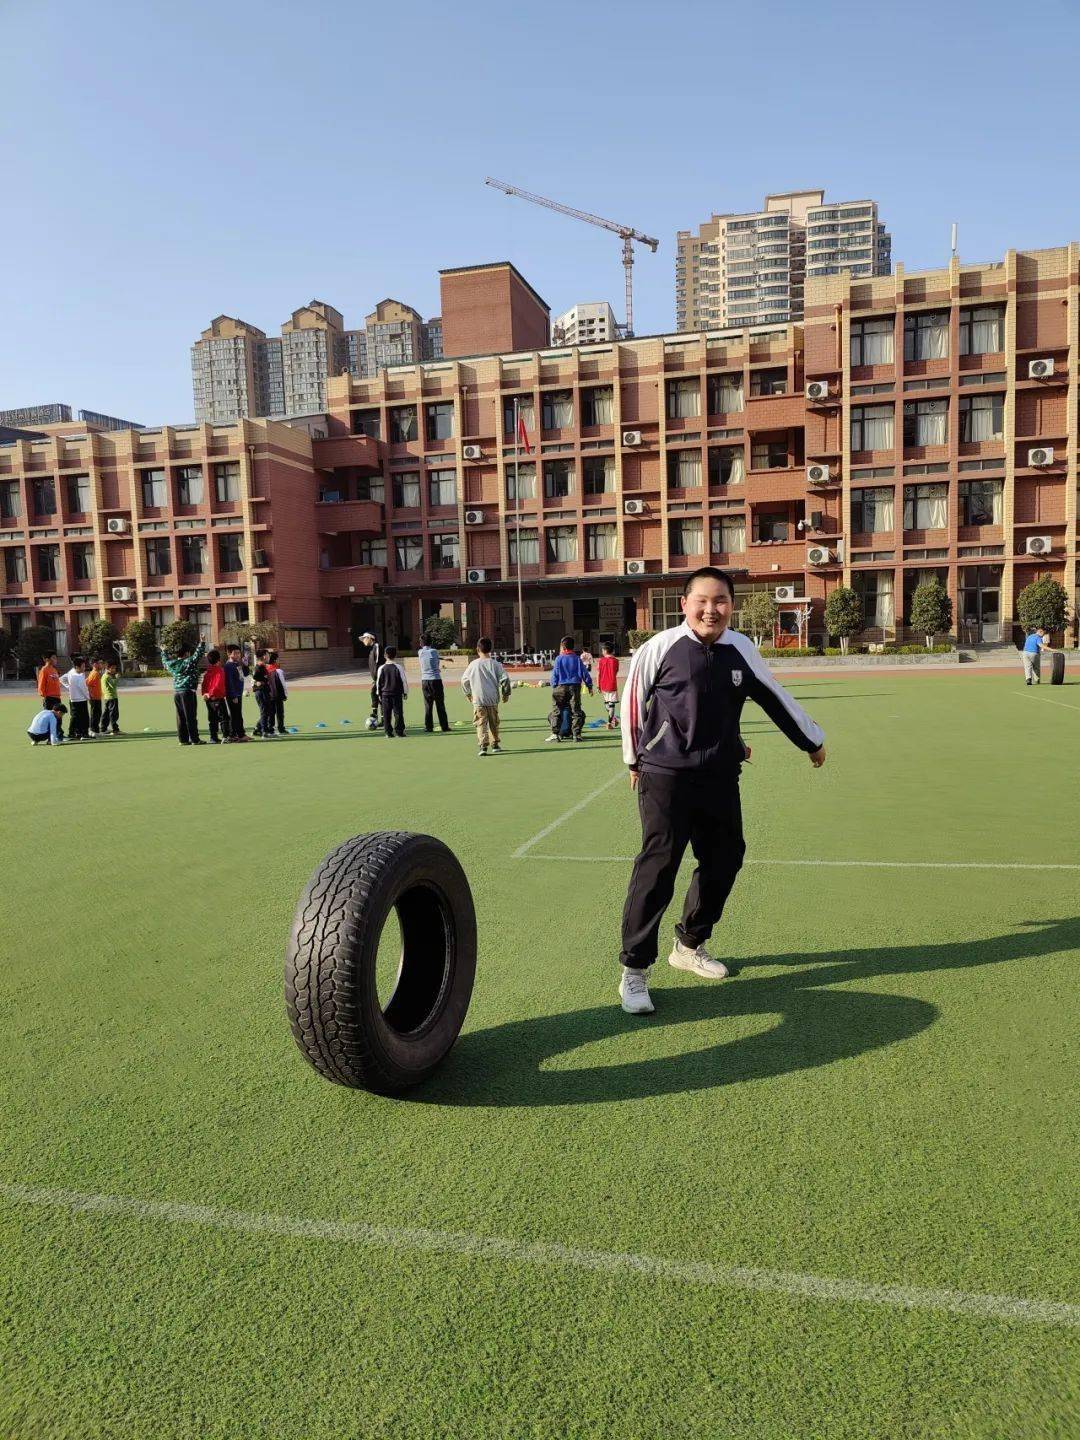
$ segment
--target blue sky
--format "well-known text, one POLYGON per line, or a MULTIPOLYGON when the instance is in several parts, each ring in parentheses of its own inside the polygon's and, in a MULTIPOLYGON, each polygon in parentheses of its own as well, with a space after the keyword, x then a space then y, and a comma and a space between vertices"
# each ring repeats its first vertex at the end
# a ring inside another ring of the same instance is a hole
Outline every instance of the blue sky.
POLYGON ((1074 3, 912 3, 882 12, 869 3, 597 0, 525 6, 399 0, 392 5, 189 0, 183 7, 113 0, 101 5, 0 0, 0 27, 7 59, 0 125, 2 346, 0 350, 0 407, 60 400, 153 424, 192 417, 189 346, 216 313, 233 313, 274 334, 292 309, 316 296, 335 304, 353 326, 386 294, 436 314, 439 267, 511 258, 557 312, 578 300, 609 299, 622 316, 618 238, 484 188, 486 174, 635 226, 662 241, 657 255, 641 252, 634 272, 637 333, 673 328, 674 234, 722 210, 758 209, 767 191, 822 185, 831 199, 877 198, 894 237, 893 257, 916 269, 947 261, 950 221, 959 221, 961 258, 976 261, 1080 238, 1078 51, 1080 8, 1074 3))

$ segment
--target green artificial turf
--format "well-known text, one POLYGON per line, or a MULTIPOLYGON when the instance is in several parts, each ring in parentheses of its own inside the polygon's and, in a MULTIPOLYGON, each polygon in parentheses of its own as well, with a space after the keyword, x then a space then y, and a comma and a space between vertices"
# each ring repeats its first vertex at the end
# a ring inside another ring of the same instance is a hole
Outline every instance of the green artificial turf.
MULTIPOLYGON (((621 777, 518 860, 511 853, 619 771, 617 739, 595 729, 581 746, 544 746, 545 691, 517 690, 505 720, 506 755, 478 761, 471 729, 424 736, 414 695, 404 743, 362 731, 363 692, 296 690, 287 713, 301 735, 242 747, 179 749, 168 695, 122 696, 125 739, 32 752, 24 737, 33 697, 0 701, 4 922, 0 936, 0 1182, 289 1217, 370 1223, 895 1285, 1076 1302, 1076 964, 1080 948, 1080 871, 746 866, 713 947, 740 967, 735 978, 711 985, 658 965, 653 1019, 625 1017, 614 994, 626 861, 542 858, 633 855, 635 806, 621 777), (304 1064, 283 1015, 282 959, 294 903, 317 861, 347 835, 381 827, 426 830, 453 846, 473 883, 481 937, 477 984, 465 1031, 442 1071, 413 1099, 387 1100, 329 1085, 304 1064)), ((701 1285, 655 1275, 189 1224, 28 1204, 0 1194, 0 1437, 295 1438, 711 1437, 792 1440, 1075 1436, 1080 1430, 1075 1328, 701 1285)), ((1080 864, 1077 764, 1080 687, 1025 689, 1014 674, 801 676, 791 687, 827 732, 829 763, 818 773, 749 705, 743 728, 755 751, 742 786, 750 858, 1080 864)))

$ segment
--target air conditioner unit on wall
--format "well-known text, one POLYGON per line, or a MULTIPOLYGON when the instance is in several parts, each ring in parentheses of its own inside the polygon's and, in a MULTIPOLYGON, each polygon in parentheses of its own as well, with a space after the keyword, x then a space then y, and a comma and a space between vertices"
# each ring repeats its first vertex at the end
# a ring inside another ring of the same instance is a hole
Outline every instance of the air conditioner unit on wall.
POLYGON ((644 513, 645 506, 643 501, 635 499, 628 499, 624 501, 624 513, 628 515, 640 515, 644 513))
POLYGON ((111 588, 111 597, 114 602, 123 603, 127 603, 133 601, 135 597, 135 591, 130 587, 117 586, 111 588))
POLYGON ((483 458, 482 449, 479 445, 471 444, 467 444, 463 446, 463 459, 470 461, 478 461, 483 458))
POLYGON ((828 398, 830 391, 829 382, 824 380, 818 380, 807 383, 805 387, 805 398, 809 401, 820 401, 828 398))
POLYGON ((831 473, 829 464, 811 464, 806 467, 806 480, 809 485, 817 485, 829 483, 831 473))
POLYGON ((640 431, 632 430, 626 430, 622 432, 622 442, 625 447, 639 447, 642 443, 642 435, 640 431))
POLYGON ((1053 376, 1055 368, 1055 363, 1053 357, 1042 357, 1028 361, 1028 378, 1033 379, 1047 378, 1053 376))
POLYGON ((1052 549, 1052 536, 1028 536, 1025 541, 1025 553, 1029 555, 1048 555, 1052 549))
POLYGON ((812 566, 819 566, 831 563, 832 557, 828 547, 814 546, 808 549, 806 553, 807 563, 812 566))
POLYGON ((107 531, 111 534, 124 534, 130 532, 130 523, 127 519, 118 517, 108 518, 107 525, 107 531))
POLYGON ((471 509, 464 512, 464 519, 466 524, 475 525, 484 523, 484 512, 480 510, 475 510, 471 509))
POLYGON ((467 582, 472 584, 479 583, 483 583, 486 579, 486 570, 482 569, 469 569, 467 572, 467 582))
POLYGON ((646 561, 639 559, 626 561, 624 567, 624 573, 628 575, 634 575, 638 576, 646 574, 646 561))
POLYGON ((775 587, 774 592, 774 597, 777 602, 792 602, 795 598, 795 587, 792 585, 783 585, 775 587))
POLYGON ((1055 453, 1053 447, 1045 446, 1039 446, 1028 449, 1028 465, 1035 468, 1047 466, 1053 463, 1055 453))

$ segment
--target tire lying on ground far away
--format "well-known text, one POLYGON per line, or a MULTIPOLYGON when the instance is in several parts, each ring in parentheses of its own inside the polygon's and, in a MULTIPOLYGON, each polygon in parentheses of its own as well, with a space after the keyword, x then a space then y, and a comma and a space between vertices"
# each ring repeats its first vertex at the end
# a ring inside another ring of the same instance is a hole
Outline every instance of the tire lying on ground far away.
POLYGON ((1054 685, 1060 685, 1064 683, 1065 663, 1065 655, 1059 651, 1054 651, 1050 657, 1050 683, 1054 685))
POLYGON ((448 1054, 465 1020, 474 981, 477 945, 475 912, 469 883, 457 858, 445 844, 430 836, 404 832, 378 832, 351 838, 328 855, 317 868, 297 905, 286 957, 286 1001, 293 1034, 306 1059, 321 1075, 337 1084, 395 1095, 427 1078, 448 1054), (378 995, 376 964, 383 929, 395 909, 404 945, 394 991, 383 1006, 378 995))

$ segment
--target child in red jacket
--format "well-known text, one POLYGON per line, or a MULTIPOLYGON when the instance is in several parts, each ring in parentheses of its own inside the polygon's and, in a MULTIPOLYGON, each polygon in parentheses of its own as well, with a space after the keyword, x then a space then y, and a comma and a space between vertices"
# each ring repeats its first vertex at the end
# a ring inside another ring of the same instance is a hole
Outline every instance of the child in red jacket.
POLYGON ((220 744, 232 738, 226 696, 225 673, 219 649, 211 649, 207 654, 207 665, 202 676, 200 688, 205 701, 210 735, 210 744, 220 744))
POLYGON ((617 726, 616 711, 618 703, 618 674, 619 664, 611 643, 603 642, 602 653, 598 666, 598 688, 608 714, 607 727, 610 731, 617 726))

